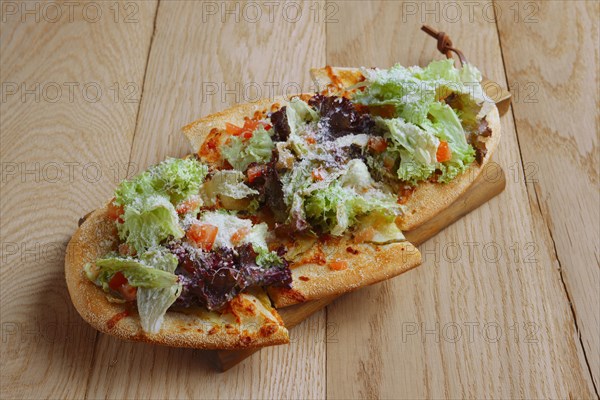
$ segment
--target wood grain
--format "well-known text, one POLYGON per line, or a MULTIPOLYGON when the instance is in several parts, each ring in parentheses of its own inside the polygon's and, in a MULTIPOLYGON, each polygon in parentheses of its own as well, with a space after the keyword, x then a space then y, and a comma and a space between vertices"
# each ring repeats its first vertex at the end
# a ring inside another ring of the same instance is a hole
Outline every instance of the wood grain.
MULTIPOLYGON (((160 161, 167 156, 181 156, 191 151, 180 129, 189 122, 232 105, 250 100, 262 89, 264 95, 270 87, 280 91, 286 83, 293 91, 307 90, 310 83, 309 67, 324 64, 324 25, 305 9, 300 22, 287 22, 279 10, 271 23, 266 13, 256 24, 244 21, 244 3, 226 3, 229 10, 234 10, 237 4, 241 13, 239 22, 235 21, 235 13, 227 16, 207 14, 205 7, 190 1, 176 2, 160 2, 139 117, 130 161, 142 168, 160 161)), ((150 397, 156 398, 179 397, 204 398, 325 398, 325 312, 320 311, 293 332, 291 345, 268 348, 244 364, 223 374, 216 374, 212 361, 213 353, 161 348, 122 342, 102 334, 98 342, 87 393, 89 397, 131 398, 150 397)))
MULTIPOLYGON (((535 229, 540 221, 529 201, 523 181, 509 181, 505 192, 450 227, 420 247, 424 257, 423 265, 397 279, 350 294, 328 307, 328 326, 335 326, 337 343, 327 343, 328 398, 526 398, 559 397, 590 398, 593 390, 553 252, 552 242, 546 232, 535 229), (500 257, 488 251, 495 248, 500 257)), ((339 24, 328 25, 327 60, 329 64, 344 66, 367 65, 389 66, 396 62, 406 64, 423 64, 439 56, 430 38, 419 31, 420 25, 426 23, 449 33, 454 42, 487 77, 505 86, 505 78, 495 23, 486 21, 478 9, 471 22, 466 16, 452 24, 438 13, 426 14, 422 8, 409 15, 405 3, 373 2, 365 3, 340 3, 339 24)), ((495 160, 504 168, 522 170, 512 115, 502 117, 503 138, 495 160)))
POLYGON ((600 337, 598 330, 600 323, 600 273, 598 240, 600 233, 599 150, 598 145, 599 69, 598 38, 600 11, 598 2, 574 2, 567 5, 563 2, 532 2, 526 13, 534 13, 528 23, 514 23, 515 14, 506 13, 499 20, 498 25, 509 86, 521 91, 513 106, 520 147, 525 169, 524 177, 530 202, 538 208, 543 221, 541 229, 548 231, 559 262, 559 269, 576 318, 577 333, 585 351, 587 362, 595 383, 596 395, 600 386, 600 337), (563 23, 557 28, 556 21, 560 19, 563 23))
MULTIPOLYGON (((250 2, 162 2, 147 1, 117 3, 119 11, 115 21, 114 2, 93 2, 101 7, 103 18, 96 22, 84 17, 80 4, 70 20, 66 5, 58 22, 45 21, 52 13, 22 15, 20 2, 1 2, 0 43, 0 141, 1 175, 0 214, 1 259, 0 280, 0 398, 444 398, 597 398, 599 362, 598 272, 598 4, 593 2, 495 2, 495 13, 489 2, 443 2, 387 1, 318 3, 319 14, 305 8, 300 21, 285 20, 281 3, 269 13, 264 3, 259 21, 251 22, 250 2), (509 176, 506 191, 421 246, 425 265, 399 278, 349 295, 313 316, 292 331, 293 344, 264 350, 223 374, 214 374, 211 353, 125 343, 97 334, 80 319, 69 302, 63 275, 64 249, 79 217, 108 199, 131 158, 134 172, 169 155, 181 155, 189 150, 179 130, 185 123, 256 95, 257 86, 265 94, 270 86, 295 81, 306 90, 309 67, 325 64, 379 66, 425 63, 439 57, 434 40, 418 30, 423 22, 449 33, 454 42, 487 77, 519 95, 513 108, 502 119, 504 135, 496 160, 509 176), (461 9, 461 16, 455 20, 452 7, 461 9), (19 8, 15 14, 6 11, 13 3, 19 8), (95 102, 98 85, 104 94, 95 102), (124 21, 133 10, 133 24, 124 21)), ((29 2, 27 8, 43 7, 45 3, 29 2)))
POLYGON ((0 273, 0 296, 2 343, 0 352, 1 398, 84 398, 92 362, 96 332, 79 317, 70 301, 64 278, 64 252, 68 240, 76 228, 78 218, 110 196, 123 161, 127 159, 134 132, 138 102, 124 102, 125 86, 130 84, 134 91, 141 88, 152 29, 154 2, 145 2, 138 10, 138 23, 115 22, 108 8, 100 5, 104 16, 94 23, 94 9, 84 18, 81 7, 71 18, 65 14, 55 22, 46 22, 43 17, 54 18, 52 14, 35 14, 35 2, 26 5, 34 12, 22 21, 22 14, 4 14, 6 3, 2 2, 3 20, 0 26, 1 81, 3 98, 0 115, 2 175, 0 203, 1 218, 2 266, 0 273))

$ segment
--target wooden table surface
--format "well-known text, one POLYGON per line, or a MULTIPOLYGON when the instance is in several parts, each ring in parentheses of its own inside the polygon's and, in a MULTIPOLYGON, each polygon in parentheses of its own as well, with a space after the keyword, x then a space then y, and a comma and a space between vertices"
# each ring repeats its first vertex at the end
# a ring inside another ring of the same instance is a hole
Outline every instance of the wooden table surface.
POLYGON ((437 3, 382 1, 239 2, 149 1, 73 3, 4 1, 0 4, 1 156, 1 398, 431 398, 597 398, 600 383, 599 170, 598 131, 599 5, 590 1, 437 3), (63 273, 64 250, 79 218, 108 199, 120 179, 168 156, 181 156, 190 150, 179 129, 188 122, 238 102, 310 89, 310 66, 381 66, 423 64, 440 57, 433 40, 419 30, 423 22, 445 31, 484 75, 513 92, 513 107, 502 117, 503 137, 496 159, 508 176, 506 191, 421 246, 424 262, 420 267, 397 278, 347 295, 292 330, 292 344, 265 349, 226 373, 216 373, 208 352, 126 343, 96 332, 80 319, 69 300, 63 273))

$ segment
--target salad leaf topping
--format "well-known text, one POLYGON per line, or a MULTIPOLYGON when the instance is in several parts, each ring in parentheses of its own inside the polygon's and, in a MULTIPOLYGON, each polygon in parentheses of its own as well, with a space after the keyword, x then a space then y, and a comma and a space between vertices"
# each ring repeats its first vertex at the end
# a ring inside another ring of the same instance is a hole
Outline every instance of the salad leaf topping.
POLYGON ((244 172, 251 163, 264 163, 271 159, 272 152, 274 145, 269 133, 265 129, 261 124, 252 134, 249 140, 242 136, 235 136, 231 137, 229 142, 222 146, 221 151, 226 160, 236 169, 244 172))
POLYGON ((120 239, 134 248, 138 254, 156 246, 169 237, 181 238, 185 233, 179 225, 179 220, 175 206, 189 197, 198 193, 207 173, 207 167, 202 164, 194 158, 182 159, 169 158, 139 175, 131 180, 122 182, 116 190, 114 203, 123 207, 122 221, 117 224, 120 239))

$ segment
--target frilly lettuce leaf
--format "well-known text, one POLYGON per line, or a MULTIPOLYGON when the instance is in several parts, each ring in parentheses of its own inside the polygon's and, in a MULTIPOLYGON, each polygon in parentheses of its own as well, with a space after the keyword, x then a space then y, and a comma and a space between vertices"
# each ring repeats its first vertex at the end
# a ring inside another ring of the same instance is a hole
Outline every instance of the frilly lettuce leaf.
MULTIPOLYGON (((168 287, 158 288, 148 288, 140 287, 137 292, 137 306, 143 331, 151 333, 158 333, 163 322, 165 313, 180 295, 182 288, 181 283, 177 282, 168 287)), ((163 271, 173 274, 177 266, 178 262, 177 257, 172 254, 163 248, 158 249, 154 249, 143 254, 141 258, 145 264, 158 271, 163 271)))
POLYGON ((436 154, 440 141, 431 131, 425 130, 414 124, 407 122, 400 118, 389 119, 375 118, 378 125, 384 127, 386 131, 385 136, 391 145, 387 151, 390 155, 398 157, 400 161, 396 171, 398 179, 415 184, 430 177, 435 170, 437 165, 436 154))
POLYGON ((254 162, 259 163, 264 163, 270 161, 274 144, 269 134, 263 126, 259 126, 253 133, 249 140, 239 136, 232 136, 226 144, 221 147, 222 156, 236 169, 240 171, 245 171, 250 164, 254 162))
POLYGON ((124 222, 117 224, 120 239, 133 247, 138 254, 143 253, 146 249, 157 246, 164 240, 171 236, 175 238, 180 238, 184 236, 184 232, 179 223, 178 215, 173 204, 169 201, 167 197, 156 194, 145 195, 138 197, 135 202, 126 204, 122 218, 124 222))
POLYGON ((139 258, 109 257, 96 260, 95 265, 87 264, 85 270, 88 278, 106 291, 109 291, 108 283, 117 272, 121 272, 127 279, 130 285, 138 288, 137 293, 137 306, 143 331, 151 333, 156 333, 160 330, 166 311, 175 301, 181 292, 181 285, 178 281, 178 277, 174 273, 178 263, 177 257, 164 248, 157 247, 142 254, 139 258))
POLYGON ((216 172, 209 181, 205 182, 202 188, 202 192, 203 198, 208 205, 213 205, 215 202, 218 196, 226 196, 235 199, 242 199, 254 195, 259 194, 259 192, 247 186, 244 182, 244 175, 241 171, 235 170, 221 170, 216 172))
POLYGON ((339 236, 356 224, 358 217, 369 213, 381 215, 391 221, 400 211, 400 207, 397 203, 396 197, 377 188, 368 171, 367 167, 362 160, 355 159, 350 162, 346 174, 331 183, 327 187, 317 189, 310 193, 304 200, 304 210, 308 219, 312 225, 320 227, 323 231, 339 236))
POLYGON ((426 122, 432 104, 437 101, 442 101, 452 94, 456 95, 456 110, 459 114, 466 113, 460 117, 466 125, 469 119, 474 119, 480 110, 483 101, 488 101, 481 86, 481 73, 473 65, 466 63, 460 68, 456 68, 452 59, 432 61, 426 68, 414 67, 407 68, 400 65, 396 65, 389 69, 364 69, 363 73, 366 79, 364 91, 357 91, 352 101, 362 104, 373 106, 394 106, 396 111, 395 117, 400 117, 416 125, 421 125, 426 122))
POLYGON ((290 127, 290 134, 287 140, 288 146, 299 156, 305 155, 308 151, 308 147, 304 139, 301 135, 307 123, 320 120, 317 112, 310 107, 307 103, 296 97, 291 99, 286 108, 286 115, 288 123, 290 127))
POLYGON ((270 251, 266 248, 260 247, 254 247, 254 249, 257 253, 256 263, 261 267, 281 266, 284 265, 284 261, 279 257, 275 251, 270 251))
POLYGON ((173 158, 169 158, 164 161, 150 168, 130 181, 123 181, 116 190, 115 197, 115 203, 122 206, 126 206, 136 201, 141 197, 156 194, 167 196, 172 203, 176 205, 181 201, 190 196, 198 193, 199 189, 203 182, 208 170, 206 166, 193 158, 181 159, 173 158))
POLYGON ((465 132, 457 115, 452 108, 446 104, 436 102, 430 109, 430 114, 432 123, 428 125, 429 131, 434 131, 439 138, 448 142, 452 155, 452 159, 437 166, 443 172, 438 178, 438 182, 449 182, 464 171, 474 160, 475 153, 473 148, 467 143, 466 139, 465 132))
MULTIPOLYGON (((162 288, 169 287, 177 282, 177 276, 171 272, 160 269, 156 269, 147 264, 141 259, 126 257, 109 256, 95 261, 95 267, 90 264, 86 265, 86 273, 89 279, 98 285, 106 289, 108 288, 108 283, 114 274, 121 271, 127 279, 130 285, 139 288, 162 288)), ((175 267, 177 262, 176 257, 171 254, 170 255, 174 257, 175 267)))
POLYGON ((407 121, 416 124, 420 123, 426 119, 429 106, 435 99, 435 91, 433 86, 425 83, 414 74, 414 69, 405 67, 398 64, 387 70, 373 69, 364 69, 363 72, 366 78, 367 82, 366 90, 356 92, 352 100, 357 103, 372 106, 394 106, 396 111, 396 116, 401 117, 407 121))
POLYGON ((171 201, 174 205, 194 194, 198 194, 200 188, 208 171, 207 167, 192 157, 184 159, 170 158, 149 169, 149 172, 153 179, 153 187, 157 192, 168 194, 171 201))
POLYGON ((139 175, 130 181, 123 181, 116 190, 114 203, 124 207, 124 213, 121 217, 123 221, 117 223, 120 239, 131 245, 139 255, 146 250, 159 244, 170 236, 180 238, 185 234, 179 224, 175 206, 182 201, 198 193, 207 173, 207 167, 194 158, 182 159, 169 158, 139 175))

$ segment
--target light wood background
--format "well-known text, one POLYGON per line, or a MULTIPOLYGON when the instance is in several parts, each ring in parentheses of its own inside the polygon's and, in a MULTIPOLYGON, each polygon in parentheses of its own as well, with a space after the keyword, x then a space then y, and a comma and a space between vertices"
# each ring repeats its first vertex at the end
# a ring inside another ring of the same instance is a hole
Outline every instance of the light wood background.
POLYGON ((597 398, 600 381, 600 328, 598 93, 598 3, 585 1, 521 2, 479 2, 321 1, 261 4, 240 2, 151 1, 76 3, 14 2, 0 2, 1 158, 1 234, 0 305, 1 335, 0 398, 454 398, 597 398), (196 118, 257 97, 310 88, 308 69, 312 66, 381 66, 423 64, 440 57, 433 40, 418 30, 424 22, 449 33, 457 46, 492 80, 513 91, 513 106, 502 119, 503 138, 495 160, 508 174, 506 191, 421 246, 424 265, 395 279, 343 297, 293 330, 291 344, 262 350, 225 374, 216 373, 208 352, 166 348, 118 341, 86 326, 70 304, 63 275, 64 249, 81 216, 108 199, 120 179, 168 156, 181 156, 190 150, 178 129, 196 118))

